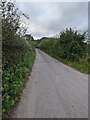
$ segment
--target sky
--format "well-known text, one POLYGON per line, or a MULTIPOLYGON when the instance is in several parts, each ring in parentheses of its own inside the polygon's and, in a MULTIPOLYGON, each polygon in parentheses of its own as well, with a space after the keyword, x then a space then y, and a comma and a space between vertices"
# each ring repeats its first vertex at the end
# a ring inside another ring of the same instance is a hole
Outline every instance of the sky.
POLYGON ((17 0, 16 5, 19 9, 21 11, 25 13, 29 16, 30 19, 29 20, 25 19, 22 21, 25 21, 28 26, 28 33, 32 35, 34 38, 35 39, 39 39, 43 37, 50 37, 54 36, 64 29, 66 28, 70 28, 71 27, 80 31, 84 31, 88 29, 88 2, 56 2, 25 2, 26 1, 22 2, 18 1, 17 0))

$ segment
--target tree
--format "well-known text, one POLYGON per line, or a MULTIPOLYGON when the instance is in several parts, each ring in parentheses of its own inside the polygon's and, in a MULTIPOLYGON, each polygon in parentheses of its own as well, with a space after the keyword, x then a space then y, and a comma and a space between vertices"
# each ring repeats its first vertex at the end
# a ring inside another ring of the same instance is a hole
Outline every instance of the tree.
POLYGON ((5 44, 9 44, 14 45, 17 39, 16 40, 16 36, 19 35, 21 38, 22 33, 23 35, 25 34, 27 30, 27 25, 26 27, 22 25, 21 24, 21 17, 22 15, 28 19, 30 18, 25 14, 19 11, 17 7, 16 9, 14 6, 14 3, 12 2, 2 1, 1 8, 2 6, 2 42, 5 44))
POLYGON ((12 39, 13 41, 15 34, 16 36, 16 33, 19 28, 20 23, 19 22, 20 17, 17 13, 17 10, 19 9, 14 10, 14 4, 13 3, 4 1, 3 3, 2 1, 2 18, 3 16, 2 23, 2 37, 3 43, 8 44, 10 40, 10 43, 12 39))
POLYGON ((60 47, 59 51, 60 49, 62 58, 64 58, 72 60, 79 60, 79 58, 81 58, 85 57, 86 47, 86 43, 84 43, 85 38, 84 34, 81 34, 74 30, 70 28, 71 29, 66 29, 66 30, 60 33, 60 38, 59 43, 60 47))

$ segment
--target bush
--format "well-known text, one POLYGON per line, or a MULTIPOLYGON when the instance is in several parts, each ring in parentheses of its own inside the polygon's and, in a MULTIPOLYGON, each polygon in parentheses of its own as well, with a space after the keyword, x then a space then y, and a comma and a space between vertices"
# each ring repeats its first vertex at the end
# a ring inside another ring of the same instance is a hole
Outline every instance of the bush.
POLYGON ((3 49, 3 55, 4 53, 3 60, 3 83, 2 88, 3 86, 2 93, 2 106, 3 116, 5 112, 6 114, 7 112, 10 108, 14 106, 17 101, 19 96, 22 91, 25 81, 31 70, 32 66, 34 62, 35 56, 35 49, 31 50, 31 48, 29 47, 21 46, 23 47, 17 46, 8 46, 4 48, 3 49), (8 49, 9 48, 11 49, 8 49))
POLYGON ((66 29, 65 31, 61 32, 58 38, 46 38, 43 40, 41 40, 41 42, 38 46, 39 48, 51 55, 55 54, 54 56, 56 55, 60 57, 61 58, 75 61, 79 61, 80 58, 85 58, 86 56, 86 47, 87 47, 86 43, 84 43, 85 36, 83 35, 85 34, 81 34, 74 30, 70 28, 71 29, 66 29))

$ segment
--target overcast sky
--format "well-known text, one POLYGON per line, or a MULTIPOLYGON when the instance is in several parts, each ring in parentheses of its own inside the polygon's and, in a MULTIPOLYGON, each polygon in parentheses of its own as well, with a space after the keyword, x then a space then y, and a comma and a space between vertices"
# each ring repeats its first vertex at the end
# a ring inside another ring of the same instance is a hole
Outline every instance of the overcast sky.
POLYGON ((31 20, 25 20, 28 26, 28 33, 29 33, 36 39, 40 38, 44 36, 53 36, 57 34, 62 30, 68 27, 68 28, 71 27, 75 29, 81 30, 82 31, 88 28, 88 3, 86 2, 41 2, 17 2, 16 5, 19 9, 21 11, 29 15, 30 19, 31 20))

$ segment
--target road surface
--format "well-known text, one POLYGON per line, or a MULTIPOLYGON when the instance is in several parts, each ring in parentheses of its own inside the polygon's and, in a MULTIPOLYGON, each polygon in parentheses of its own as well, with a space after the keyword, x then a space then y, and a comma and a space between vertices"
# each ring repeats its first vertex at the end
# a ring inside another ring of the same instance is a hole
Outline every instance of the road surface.
POLYGON ((28 81, 27 81, 25 89, 24 88, 23 93, 20 101, 18 105, 15 110, 15 112, 13 116, 15 118, 88 118, 88 76, 85 74, 79 72, 61 63, 44 53, 39 50, 36 50, 36 54, 37 52, 35 63, 32 70, 31 76, 30 76, 28 81))

